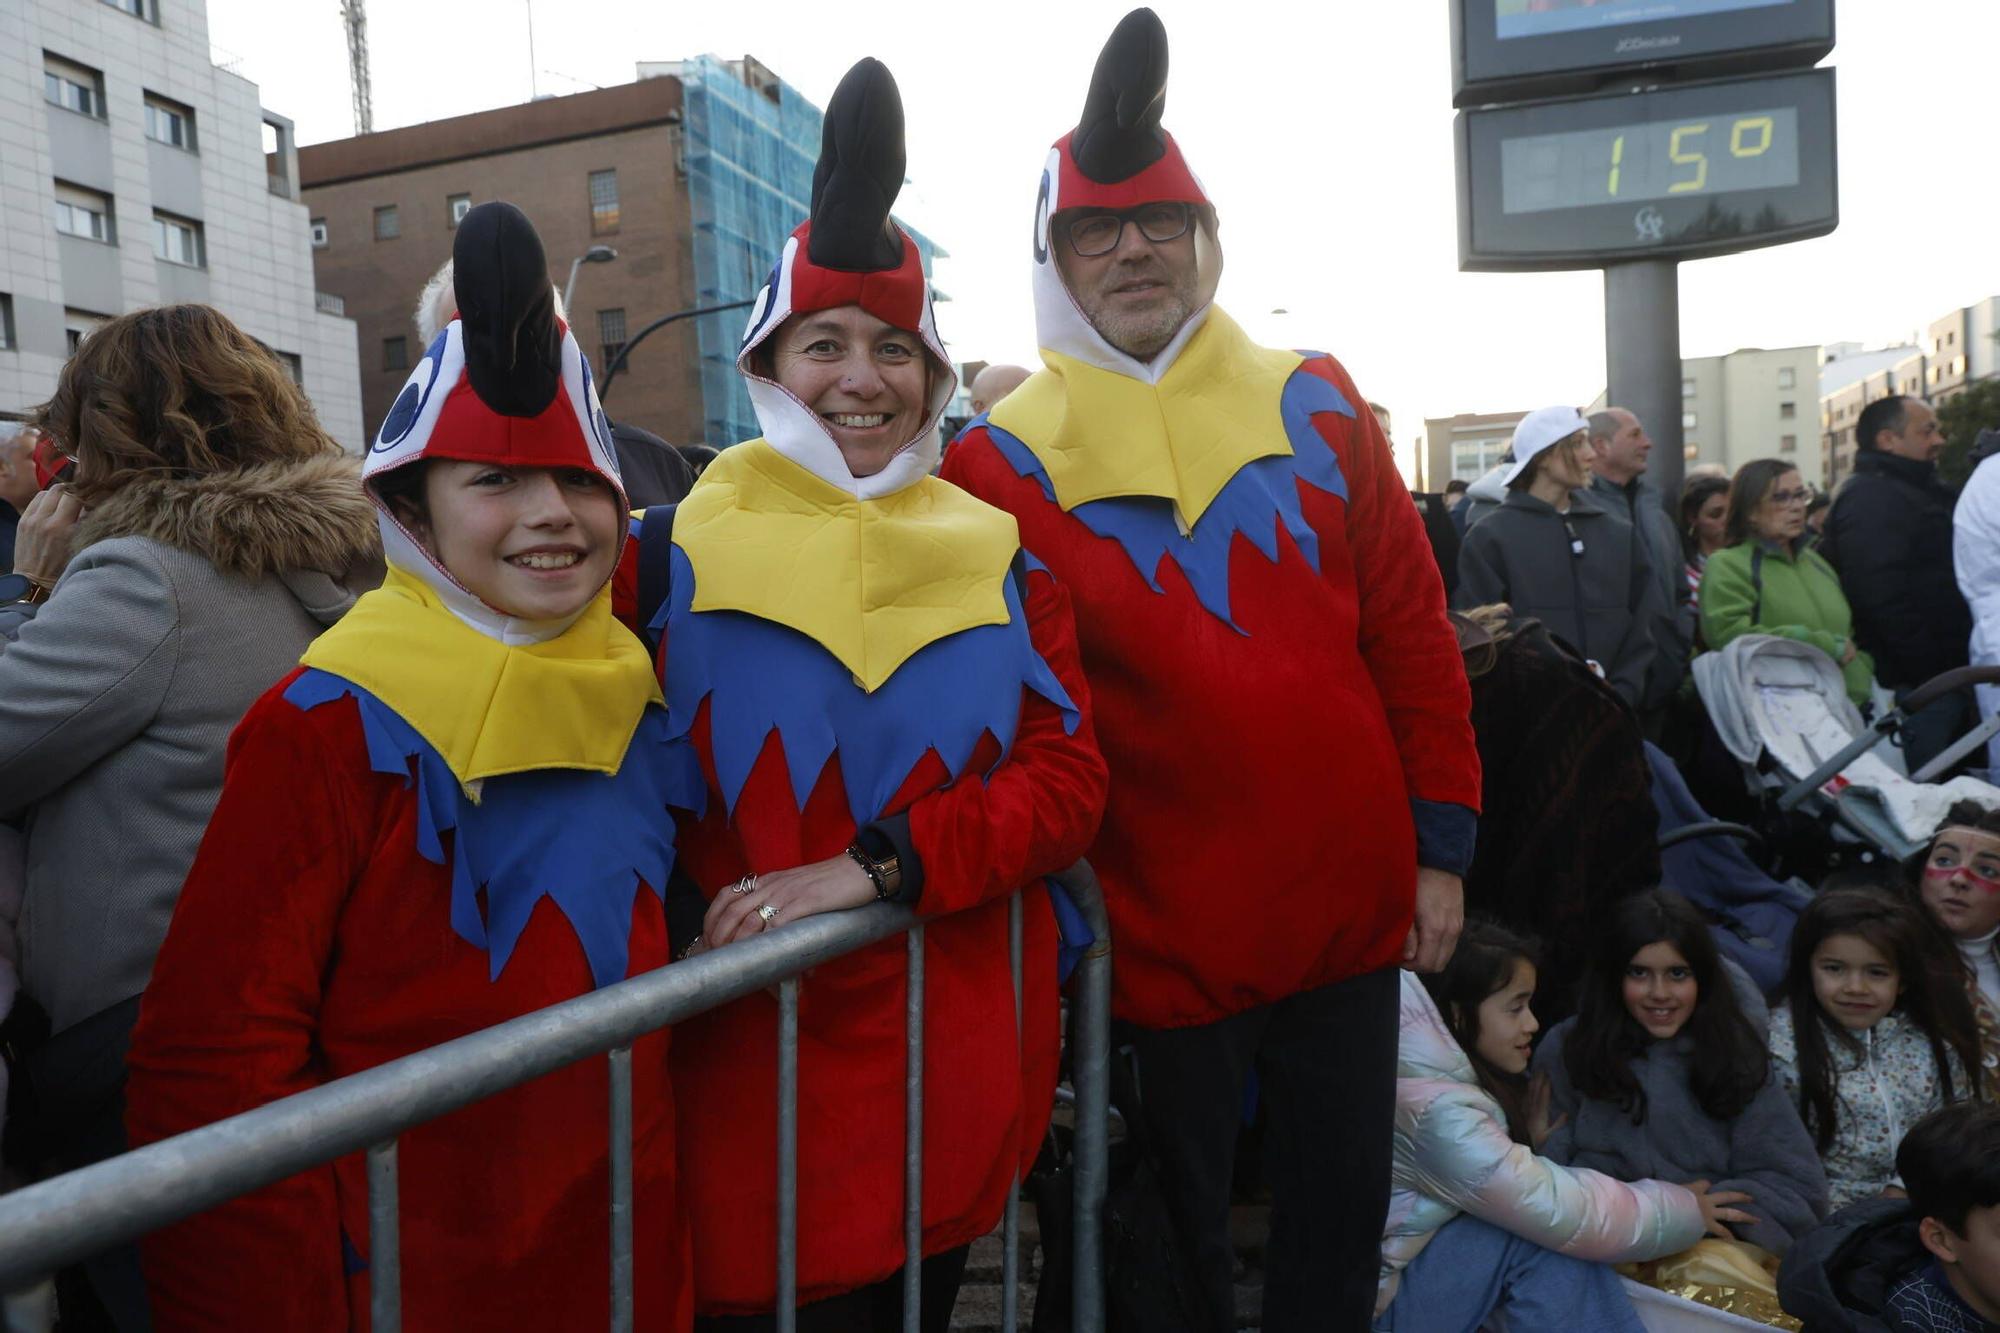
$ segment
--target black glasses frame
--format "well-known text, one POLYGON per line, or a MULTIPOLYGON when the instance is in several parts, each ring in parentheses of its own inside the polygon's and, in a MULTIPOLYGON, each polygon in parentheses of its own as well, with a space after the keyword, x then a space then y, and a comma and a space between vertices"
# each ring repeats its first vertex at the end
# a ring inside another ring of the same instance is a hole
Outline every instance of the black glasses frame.
POLYGON ((1081 215, 1067 221, 1063 228, 1065 238, 1073 252, 1080 258, 1093 258, 1112 253, 1121 245, 1126 225, 1135 225, 1147 240, 1156 244, 1166 243, 1187 234, 1193 222, 1193 206, 1183 201, 1155 201, 1124 210, 1103 210, 1081 215), (1085 249, 1076 237, 1078 227, 1101 219, 1116 219, 1117 229, 1108 244, 1101 248, 1085 249), (1177 211, 1170 230, 1158 233, 1145 227, 1140 214, 1160 208, 1171 208, 1177 211))

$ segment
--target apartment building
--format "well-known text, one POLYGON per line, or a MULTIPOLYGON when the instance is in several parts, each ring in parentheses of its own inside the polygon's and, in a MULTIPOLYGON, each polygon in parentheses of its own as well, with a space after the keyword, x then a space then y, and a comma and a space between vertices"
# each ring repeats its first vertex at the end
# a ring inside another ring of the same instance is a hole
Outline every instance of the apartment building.
POLYGON ((297 159, 290 121, 262 108, 257 86, 211 62, 205 5, 198 0, 12 0, 0 9, 0 417, 18 417, 49 396, 63 362, 94 329, 118 314, 166 302, 212 303, 273 352, 307 391, 326 430, 351 450, 364 445, 354 324, 314 288, 306 210, 299 200, 297 159))
POLYGON ((1425 419, 1425 440, 1419 455, 1418 491, 1440 492, 1450 480, 1474 481, 1493 467, 1510 445, 1514 429, 1529 409, 1497 413, 1463 413, 1448 417, 1425 419))

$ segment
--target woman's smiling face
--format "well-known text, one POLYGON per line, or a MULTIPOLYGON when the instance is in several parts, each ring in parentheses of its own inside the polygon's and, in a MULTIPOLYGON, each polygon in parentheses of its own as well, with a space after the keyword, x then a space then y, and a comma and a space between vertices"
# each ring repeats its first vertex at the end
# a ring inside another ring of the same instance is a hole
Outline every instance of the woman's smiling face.
POLYGON ((838 446, 850 473, 857 478, 878 474, 915 437, 928 417, 928 362, 923 343, 916 334, 890 325, 856 305, 791 316, 771 339, 773 379, 816 414, 838 446))

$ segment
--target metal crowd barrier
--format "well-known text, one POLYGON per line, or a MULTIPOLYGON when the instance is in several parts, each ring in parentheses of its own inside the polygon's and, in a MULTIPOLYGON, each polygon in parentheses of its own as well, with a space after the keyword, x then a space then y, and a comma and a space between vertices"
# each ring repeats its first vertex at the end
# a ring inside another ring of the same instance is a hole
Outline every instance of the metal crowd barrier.
MULTIPOLYGON (((631 1043, 637 1038, 773 984, 779 995, 777 1327, 794 1330, 797 1281, 797 1083, 799 975, 898 932, 908 937, 904 1312, 905 1333, 919 1329, 924 1023, 923 924, 908 907, 877 903, 858 910, 820 915, 514 1019, 0 1197, 0 1282, 7 1333, 47 1333, 50 1301, 22 1295, 60 1268, 214 1206, 354 1152, 365 1150, 370 1222, 371 1314, 374 1333, 399 1333, 401 1327, 397 1139, 401 1132, 586 1058, 607 1056, 610 1077, 608 1256, 612 1333, 633 1329, 632 1130, 631 1043)), ((1060 877, 1097 937, 1072 979, 1076 1034, 1071 1054, 1075 1109, 1073 1329, 1078 1333, 1102 1333, 1101 1214, 1107 1186, 1110 978, 1109 930, 1095 878, 1082 864, 1060 877)), ((1017 1327, 1018 1176, 1004 1218, 1003 1327, 1017 1327)), ((1017 1028, 1022 996, 1022 903, 1018 893, 1010 902, 1009 933, 1017 1028)))

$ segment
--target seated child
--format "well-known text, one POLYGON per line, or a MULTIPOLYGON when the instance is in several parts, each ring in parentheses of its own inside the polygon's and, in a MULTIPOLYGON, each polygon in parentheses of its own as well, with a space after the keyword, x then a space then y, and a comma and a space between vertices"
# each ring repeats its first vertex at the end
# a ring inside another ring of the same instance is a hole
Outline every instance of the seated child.
POLYGON ((1963 961, 1962 974, 1968 997, 1974 1010, 1981 1043, 1980 1063, 1984 1093, 1989 1099, 2000 1098, 2000 811, 1989 811, 1968 800, 1952 805, 1923 854, 1911 862, 1907 890, 1912 900, 1955 943, 1963 961))
POLYGON ((1879 889, 1822 890, 1801 913, 1792 935, 1785 1003, 1770 1016, 1770 1048, 1779 1081, 1798 1109, 1826 1168, 1832 1209, 1900 1185, 1893 1157, 1907 1127, 1928 1113, 1972 1092, 1965 1070, 1977 1066, 1978 1044, 1971 1011, 1956 977, 1956 962, 1913 907, 1879 889))
POLYGON ((1451 1333, 1480 1328, 1497 1312, 1514 1328, 1640 1329, 1629 1298, 1609 1264, 1672 1255, 1694 1244, 1706 1230, 1725 1236, 1724 1222, 1749 1220, 1731 1205, 1745 1196, 1650 1180, 1627 1184, 1594 1171, 1565 1168, 1535 1153, 1549 1129, 1546 1097, 1530 1097, 1524 1077, 1537 1021, 1529 1005, 1538 977, 1531 945, 1497 925, 1475 920, 1467 926, 1445 971, 1422 979, 1403 974, 1392 1201, 1384 1241, 1377 1329, 1451 1333))
POLYGON ((1993 1333, 2000 1328, 2000 1105, 1961 1103, 1928 1116, 1913 1128, 1897 1153, 1897 1164, 1908 1191, 1911 1212, 1929 1259, 1893 1285, 1888 1298, 1889 1326, 1904 1333, 1993 1333))
POLYGON ((1542 1150, 1557 1162, 1598 1170, 1622 1180, 1710 1181, 1717 1190, 1748 1193, 1747 1220, 1732 1224, 1733 1235, 1779 1255, 1826 1212, 1826 1174, 1795 1109, 1770 1071, 1770 1056, 1756 1027, 1746 1018, 1702 916, 1677 893, 1651 889, 1613 907, 1589 959, 1577 1016, 1551 1030, 1537 1051, 1533 1065, 1551 1081, 1551 1109, 1561 1117, 1542 1150))

